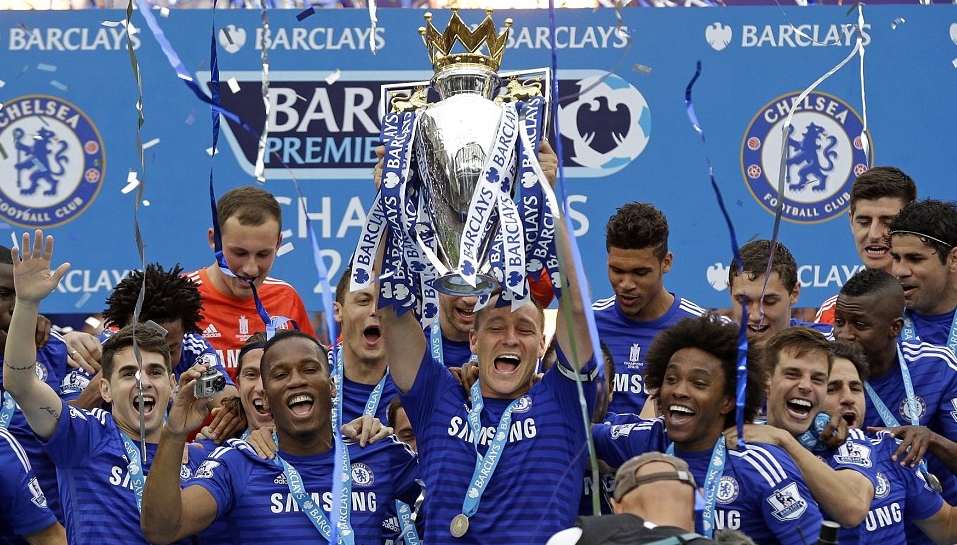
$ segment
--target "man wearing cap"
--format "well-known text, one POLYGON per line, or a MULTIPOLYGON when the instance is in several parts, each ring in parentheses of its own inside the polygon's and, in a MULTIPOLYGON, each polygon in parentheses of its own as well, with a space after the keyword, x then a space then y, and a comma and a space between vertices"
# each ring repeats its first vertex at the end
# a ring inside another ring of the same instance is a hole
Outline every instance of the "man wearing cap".
POLYGON ((609 516, 581 517, 576 521, 576 526, 559 532, 550 539, 547 545, 586 545, 641 544, 656 543, 676 535, 675 543, 702 544, 712 542, 693 532, 695 509, 701 503, 694 478, 684 460, 658 452, 649 452, 630 459, 619 468, 614 481, 614 499, 610 502, 615 515, 609 516))

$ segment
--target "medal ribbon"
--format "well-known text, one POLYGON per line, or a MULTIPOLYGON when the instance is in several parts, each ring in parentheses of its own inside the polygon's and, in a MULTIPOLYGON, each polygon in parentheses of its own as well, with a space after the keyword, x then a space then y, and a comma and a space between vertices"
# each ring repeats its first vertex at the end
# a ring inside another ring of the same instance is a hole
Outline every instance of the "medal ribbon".
MULTIPOLYGON (((329 520, 319 505, 313 501, 304 488, 301 476, 296 469, 285 461, 277 453, 274 462, 281 467, 286 478, 288 488, 301 510, 309 519, 314 526, 328 542, 331 538, 332 528, 329 520)), ((345 531, 340 530, 340 543, 345 542, 352 543, 351 525, 348 535, 345 531)), ((349 513, 348 509, 345 514, 347 525, 349 513)), ((340 513, 340 524, 342 524, 342 517, 340 513)), ((274 434, 274 442, 277 439, 274 434)), ((349 487, 351 488, 351 479, 349 487)))
POLYGON ((505 410, 502 415, 494 437, 484 456, 479 454, 478 448, 482 434, 481 415, 484 405, 480 384, 477 380, 472 386, 470 390, 472 406, 468 414, 468 420, 473 436, 472 441, 476 451, 476 462, 470 486, 463 503, 462 512, 465 516, 470 517, 476 513, 482 496, 490 481, 498 464, 502 457, 503 451, 508 439, 512 412, 522 397, 513 400, 505 410))
POLYGON ((0 428, 8 429, 8 428, 15 410, 17 406, 11 395, 6 390, 3 394, 2 409, 0 409, 0 428))
MULTIPOLYGON (((897 355, 900 366, 911 425, 919 426, 920 422, 918 417, 919 409, 916 399, 909 368, 904 358, 900 345, 897 345, 897 355)), ((900 423, 870 384, 865 381, 864 385, 870 401, 878 412, 886 427, 898 427, 900 423)), ((919 468, 921 472, 930 483, 926 459, 922 459, 919 463, 919 468)), ((897 443, 901 443, 901 439, 896 439, 897 443)))
POLYGON ((408 504, 397 499, 395 502, 396 512, 402 529, 401 532, 405 545, 420 545, 421 541, 417 532, 412 516, 412 509, 408 504))
POLYGON ((143 473, 142 461, 138 447, 126 434, 119 430, 117 431, 123 441, 128 463, 127 468, 135 496, 138 512, 141 512, 142 506, 142 497, 145 484, 145 477, 143 473))
MULTIPOLYGON (((901 335, 901 339, 907 341, 919 341, 920 339, 916 333, 916 328, 912 317, 909 311, 905 310, 903 319, 904 323, 901 335)), ((950 328, 947 344, 951 351, 957 354, 957 313, 956 311, 950 328)))
MULTIPOLYGON (((719 436, 713 450, 704 484, 705 496, 705 507, 701 514, 703 535, 709 539, 712 537, 714 529, 715 506, 718 489, 726 464, 726 448, 723 436, 719 436)), ((674 455, 674 445, 673 443, 668 446, 666 453, 669 455, 674 455)))

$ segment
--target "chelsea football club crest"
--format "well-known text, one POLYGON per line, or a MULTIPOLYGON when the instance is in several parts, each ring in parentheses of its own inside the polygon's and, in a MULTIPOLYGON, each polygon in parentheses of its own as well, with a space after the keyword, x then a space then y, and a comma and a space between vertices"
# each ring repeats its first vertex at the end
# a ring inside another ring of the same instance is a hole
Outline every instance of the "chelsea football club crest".
POLYGON ((4 151, 0 157, 0 219, 22 227, 49 228, 69 222, 86 210, 96 197, 102 185, 105 172, 105 159, 103 141, 96 127, 83 111, 72 104, 56 97, 41 95, 29 95, 16 98, 6 103, 0 113, 0 144, 4 151))
POLYGON ((773 215, 779 203, 778 187, 782 164, 782 149, 787 148, 783 166, 786 170, 782 210, 782 218, 798 223, 820 223, 842 215, 848 210, 852 182, 873 164, 872 148, 865 151, 862 137, 863 120, 844 100, 824 93, 813 92, 799 102, 800 93, 795 92, 777 98, 762 107, 749 124, 742 145, 742 169, 747 187, 757 202, 773 215), (781 130, 792 108, 794 112, 791 124, 786 133, 781 130))

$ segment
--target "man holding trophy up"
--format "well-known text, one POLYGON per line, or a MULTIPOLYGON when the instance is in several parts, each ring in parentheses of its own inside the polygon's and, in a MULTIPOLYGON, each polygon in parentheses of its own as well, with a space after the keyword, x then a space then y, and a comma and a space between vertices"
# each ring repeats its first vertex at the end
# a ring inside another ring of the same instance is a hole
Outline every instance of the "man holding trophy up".
POLYGON ((497 73, 511 21, 499 36, 490 15, 472 32, 453 9, 452 20, 443 35, 430 25, 422 30, 436 72, 432 83, 442 100, 429 106, 423 89, 392 103, 395 110, 383 119, 384 161, 381 187, 353 258, 353 289, 371 284, 380 270, 378 315, 391 373, 415 431, 427 490, 425 538, 430 545, 473 543, 545 543, 551 535, 575 521, 587 458, 588 417, 582 414, 578 380, 582 380, 585 408, 594 405, 596 365, 582 298, 568 240, 551 187, 539 163, 536 149, 550 170, 558 161, 543 137, 544 98, 533 94, 547 85, 514 79, 505 86, 497 73), (436 319, 437 293, 480 296, 470 337, 471 352, 478 357, 479 378, 467 393, 427 343, 423 328, 436 319), (537 365, 545 350, 543 308, 529 295, 527 275, 539 276, 546 267, 556 288, 573 287, 560 301, 557 329, 558 363, 533 385, 537 365), (451 52, 456 42, 466 48, 466 53, 451 52), (485 44, 489 55, 475 52, 485 44), (559 257, 566 266, 558 275, 559 257))

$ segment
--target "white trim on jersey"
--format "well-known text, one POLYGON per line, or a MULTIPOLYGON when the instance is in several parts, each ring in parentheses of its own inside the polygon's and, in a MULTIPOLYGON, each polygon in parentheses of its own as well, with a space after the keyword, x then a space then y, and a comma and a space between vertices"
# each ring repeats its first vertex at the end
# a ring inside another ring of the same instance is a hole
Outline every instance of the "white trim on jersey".
POLYGON ((687 312, 695 315, 700 316, 709 312, 704 308, 689 300, 682 297, 679 302, 679 309, 683 310, 687 312))
POLYGON ((954 354, 948 347, 922 342, 917 343, 905 341, 901 343, 903 355, 909 364, 919 358, 937 358, 945 361, 952 370, 957 371, 957 358, 954 354))
POLYGON ((20 444, 6 428, 0 428, 0 437, 7 441, 11 449, 15 454, 19 460, 25 472, 31 472, 31 465, 28 456, 20 444))
POLYGON ((607 298, 601 299, 595 301, 592 306, 593 310, 603 310, 612 307, 616 302, 616 296, 612 296, 607 298))
POLYGON ((783 468, 770 452, 762 447, 752 444, 748 444, 746 450, 742 451, 730 450, 729 453, 742 459, 747 462, 760 474, 764 477, 769 486, 774 487, 789 477, 783 468))

